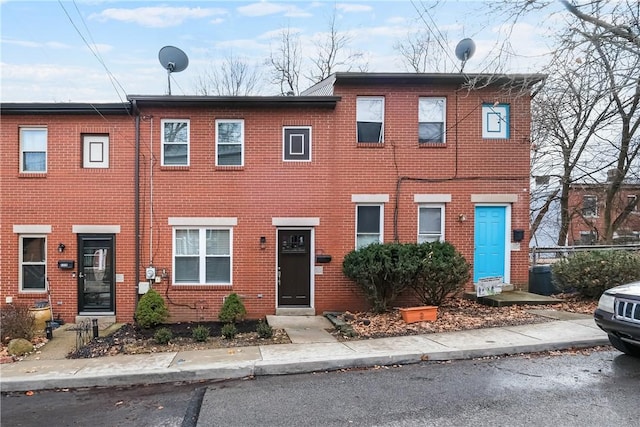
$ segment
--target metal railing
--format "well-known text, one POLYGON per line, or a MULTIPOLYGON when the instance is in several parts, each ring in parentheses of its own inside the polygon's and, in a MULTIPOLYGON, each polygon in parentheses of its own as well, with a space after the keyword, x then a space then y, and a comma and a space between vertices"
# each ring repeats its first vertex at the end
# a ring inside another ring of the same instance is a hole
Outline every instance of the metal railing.
POLYGON ((631 244, 629 245, 594 245, 572 246, 562 246, 536 247, 530 248, 530 255, 531 265, 534 266, 539 263, 541 258, 543 258, 551 263, 555 261, 566 257, 578 252, 611 250, 640 251, 640 244, 631 244), (543 254, 548 254, 552 256, 542 257, 543 254))

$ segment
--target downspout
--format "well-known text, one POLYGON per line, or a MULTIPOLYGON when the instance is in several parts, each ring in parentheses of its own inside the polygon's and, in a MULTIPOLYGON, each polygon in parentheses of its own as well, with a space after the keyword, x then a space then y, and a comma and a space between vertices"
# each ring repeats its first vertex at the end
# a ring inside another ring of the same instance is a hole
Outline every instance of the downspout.
POLYGON ((134 299, 135 303, 134 308, 134 319, 137 308, 139 291, 138 287, 140 266, 140 204, 139 200, 140 194, 139 176, 140 166, 140 116, 135 98, 132 102, 135 116, 135 157, 134 176, 135 198, 134 202, 135 228, 135 291, 134 299))

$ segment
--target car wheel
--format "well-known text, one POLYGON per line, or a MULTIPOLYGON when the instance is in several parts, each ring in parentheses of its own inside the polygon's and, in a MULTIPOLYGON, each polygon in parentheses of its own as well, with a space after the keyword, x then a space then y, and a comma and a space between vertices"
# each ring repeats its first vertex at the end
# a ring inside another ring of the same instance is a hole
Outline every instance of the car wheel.
POLYGON ((631 356, 640 357, 640 346, 636 346, 628 343, 613 335, 608 335, 609 340, 613 347, 622 352, 626 354, 631 356))

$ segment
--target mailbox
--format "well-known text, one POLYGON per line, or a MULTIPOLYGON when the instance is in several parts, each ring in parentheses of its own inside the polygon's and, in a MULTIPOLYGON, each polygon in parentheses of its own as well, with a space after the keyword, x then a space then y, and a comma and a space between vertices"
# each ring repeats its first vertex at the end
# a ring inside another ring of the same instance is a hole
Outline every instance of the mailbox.
POLYGON ((58 263, 58 268, 61 269, 69 270, 70 269, 74 269, 75 262, 72 260, 59 260, 58 263))
POLYGON ((513 232, 513 241, 516 242, 520 242, 524 240, 524 230, 522 229, 514 229, 513 232))
POLYGON ((316 263, 328 263, 332 260, 332 256, 331 255, 319 254, 317 255, 316 256, 316 263))

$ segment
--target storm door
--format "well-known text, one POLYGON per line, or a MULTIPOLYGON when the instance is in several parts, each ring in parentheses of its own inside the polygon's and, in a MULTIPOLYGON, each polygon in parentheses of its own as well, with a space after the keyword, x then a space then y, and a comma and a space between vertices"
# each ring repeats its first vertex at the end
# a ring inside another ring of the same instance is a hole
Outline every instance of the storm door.
POLYGON ((311 269, 311 230, 287 229, 280 229, 278 232, 278 305, 281 307, 310 307, 311 269))
POLYGON ((114 312, 114 239, 114 234, 80 234, 78 238, 78 251, 79 255, 78 264, 78 306, 79 312, 114 312))

